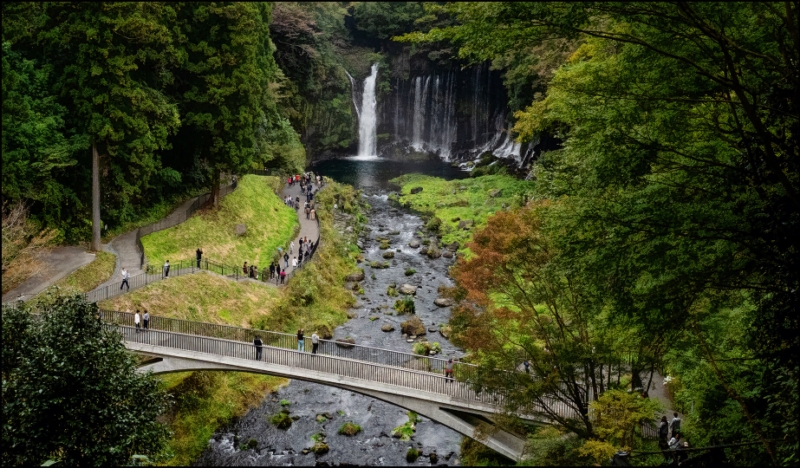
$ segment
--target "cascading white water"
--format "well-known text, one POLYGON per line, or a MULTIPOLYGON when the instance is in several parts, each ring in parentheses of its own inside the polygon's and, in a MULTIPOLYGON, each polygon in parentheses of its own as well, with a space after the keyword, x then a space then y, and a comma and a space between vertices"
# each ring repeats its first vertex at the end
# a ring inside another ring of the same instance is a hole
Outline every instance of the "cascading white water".
POLYGON ((351 92, 352 99, 357 115, 358 120, 360 121, 361 115, 360 109, 357 100, 356 96, 357 90, 355 81, 353 77, 345 70, 345 72, 351 84, 352 94, 351 92))
POLYGON ((418 151, 422 150, 422 134, 423 118, 422 107, 424 104, 422 101, 422 77, 417 77, 415 80, 414 103, 413 118, 413 133, 411 146, 418 151))
POLYGON ((358 157, 377 156, 377 151, 376 143, 377 135, 377 119, 376 111, 377 103, 375 91, 377 78, 378 63, 374 63, 371 68, 371 74, 364 81, 364 88, 361 111, 359 114, 359 146, 358 157))

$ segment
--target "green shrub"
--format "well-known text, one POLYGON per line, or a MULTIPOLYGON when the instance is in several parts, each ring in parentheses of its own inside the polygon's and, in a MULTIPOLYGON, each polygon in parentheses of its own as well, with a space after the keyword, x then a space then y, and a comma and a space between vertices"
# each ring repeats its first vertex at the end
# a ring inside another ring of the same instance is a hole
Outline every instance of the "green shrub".
POLYGON ((407 276, 411 276, 416 273, 416 270, 412 268, 409 268, 405 270, 405 275, 407 276))
POLYGON ((437 353, 437 354, 442 352, 441 346, 440 343, 436 342, 433 342, 431 346, 431 351, 433 351, 437 353))
POLYGON ((440 228, 442 224, 442 222, 440 218, 435 216, 428 221, 426 225, 426 229, 432 232, 437 232, 440 228))
POLYGON ((247 447, 250 449, 256 449, 258 446, 258 442, 256 439, 252 438, 250 438, 247 442, 247 447))
POLYGON ((398 296, 398 293, 395 287, 389 286, 387 289, 387 295, 390 297, 394 297, 398 296))
POLYGON ((292 420, 288 412, 282 410, 281 412, 271 417, 270 422, 278 428, 281 429, 288 429, 292 424, 292 420))
POLYGON ((398 315, 401 315, 409 313, 411 314, 415 314, 415 304, 413 298, 409 297, 404 297, 404 298, 396 301, 394 305, 394 309, 398 312, 398 315))
POLYGON ((283 398, 280 402, 280 405, 283 406, 288 406, 292 404, 288 401, 289 400, 284 399, 283 398))

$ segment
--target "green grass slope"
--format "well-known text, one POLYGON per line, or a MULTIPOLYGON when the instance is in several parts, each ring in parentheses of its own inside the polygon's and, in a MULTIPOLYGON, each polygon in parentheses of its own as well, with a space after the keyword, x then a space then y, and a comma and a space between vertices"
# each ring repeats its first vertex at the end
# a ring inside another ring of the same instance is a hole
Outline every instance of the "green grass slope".
POLYGON ((159 267, 168 259, 172 262, 194 258, 196 248, 201 247, 206 258, 232 265, 240 265, 245 261, 260 267, 267 266, 275 255, 278 247, 287 244, 294 236, 299 224, 295 210, 285 206, 280 198, 273 191, 277 178, 247 175, 240 181, 237 189, 222 200, 218 210, 209 209, 200 211, 185 222, 172 228, 143 237, 142 241, 149 264, 159 267), (245 223, 247 233, 243 236, 237 236, 234 231, 236 224, 245 223))

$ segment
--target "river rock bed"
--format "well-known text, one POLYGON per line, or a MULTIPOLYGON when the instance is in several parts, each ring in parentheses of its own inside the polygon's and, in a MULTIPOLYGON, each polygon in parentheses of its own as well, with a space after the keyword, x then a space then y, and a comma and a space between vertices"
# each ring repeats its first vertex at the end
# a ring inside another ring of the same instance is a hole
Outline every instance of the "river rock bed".
MULTIPOLYGON (((407 410, 377 399, 337 388, 292 379, 290 384, 266 398, 262 404, 228 427, 214 434, 207 448, 195 464, 200 465, 302 466, 353 465, 406 466, 459 465, 460 434, 425 417, 416 426, 416 433, 409 442, 391 437, 391 430, 408 422, 407 410), (294 421, 287 430, 277 429, 268 419, 286 408, 294 421), (346 421, 361 425, 362 431, 352 437, 336 433, 346 421), (318 455, 311 451, 316 442, 311 438, 320 432, 329 451, 318 455), (406 462, 406 453, 411 446, 423 454, 413 463, 406 462), (326 414, 332 417, 318 423, 318 415, 326 414), (258 442, 254 447, 247 447, 251 438, 258 442), (291 405, 281 406, 281 400, 287 400, 291 405)), ((385 192, 374 190, 365 196, 372 209, 367 215, 371 229, 359 239, 365 260, 361 265, 365 273, 359 284, 364 290, 348 322, 334 330, 334 340, 351 338, 358 344, 410 353, 414 341, 440 342, 442 351, 436 358, 460 357, 464 354, 437 331, 440 324, 447 324, 451 308, 438 306, 433 302, 439 297, 438 286, 453 286, 446 272, 454 260, 443 257, 431 259, 409 245, 413 239, 422 240, 416 233, 425 231, 422 219, 390 205, 385 192), (393 307, 396 301, 407 297, 414 298, 416 315, 430 332, 414 339, 402 335, 401 324, 415 315, 398 315, 393 307), (415 295, 390 297, 386 290, 393 284, 399 287, 406 283, 416 287, 415 295), (389 268, 370 268, 369 262, 382 260, 386 239, 395 256, 387 261, 389 268), (417 271, 411 277, 404 274, 409 268, 417 271), (387 324, 395 329, 389 332, 381 331, 387 324)))

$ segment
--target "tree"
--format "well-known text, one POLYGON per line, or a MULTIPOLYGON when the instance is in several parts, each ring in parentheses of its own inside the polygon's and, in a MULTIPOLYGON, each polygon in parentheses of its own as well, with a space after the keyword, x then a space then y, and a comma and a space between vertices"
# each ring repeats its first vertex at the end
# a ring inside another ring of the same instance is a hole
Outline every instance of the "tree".
POLYGON ((655 364, 663 338, 635 328, 614 328, 607 325, 607 309, 601 297, 594 293, 568 265, 562 264, 558 251, 544 229, 544 222, 551 207, 549 202, 540 202, 517 210, 496 213, 468 246, 473 255, 469 260, 459 261, 452 273, 461 290, 457 295, 463 299, 452 320, 455 342, 476 353, 475 358, 481 365, 472 383, 479 389, 488 388, 505 392, 508 411, 515 414, 521 411, 539 414, 586 440, 597 437, 594 420, 589 411, 590 404, 610 386, 611 365, 620 367, 623 354, 633 353, 637 362, 655 364), (524 359, 529 361, 531 374, 517 370, 524 359), (564 414, 564 408, 575 415, 564 414))
POLYGON ((133 454, 157 456, 165 446, 169 430, 156 419, 168 408, 169 398, 153 375, 136 373, 138 359, 126 350, 120 334, 104 327, 99 318, 96 305, 87 303, 82 295, 58 296, 49 303, 39 304, 38 316, 30 314, 35 311, 26 305, 18 308, 3 306, 3 441, 2 458, 5 465, 39 464, 48 459, 55 459, 67 465, 120 465, 129 463, 133 454))
MULTIPOLYGON (((191 150, 205 161, 211 173, 212 197, 215 207, 219 201, 220 174, 224 171, 238 171, 256 166, 260 168, 277 156, 269 150, 272 143, 284 143, 297 136, 288 124, 284 124, 277 113, 274 97, 270 89, 279 71, 272 56, 273 46, 269 38, 270 6, 263 3, 187 3, 177 5, 177 44, 181 51, 181 66, 176 75, 174 92, 179 98, 185 125, 182 136, 191 141, 191 150)), ((305 162, 304 152, 301 167, 305 162)))
POLYGON ((143 192, 160 169, 160 160, 155 151, 166 147, 168 134, 175 131, 179 124, 177 108, 160 90, 161 84, 172 80, 168 67, 176 58, 169 29, 161 20, 174 15, 170 6, 158 3, 54 3, 47 6, 47 20, 40 30, 37 39, 54 65, 59 77, 56 86, 59 94, 71 101, 71 121, 90 138, 92 150, 92 249, 100 249, 100 172, 110 173, 106 180, 113 181, 105 198, 112 209, 122 211, 117 215, 123 218, 134 210, 129 203, 143 192))
MULTIPOLYGON (((800 333, 797 311, 800 286, 800 207, 798 86, 800 82, 797 4, 711 3, 653 3, 461 4, 444 7, 458 18, 460 25, 408 37, 425 42, 451 39, 461 45, 460 54, 477 59, 493 58, 556 40, 580 40, 580 47, 554 75, 545 95, 517 116, 516 129, 523 139, 542 129, 554 130, 566 141, 563 150, 544 155, 534 169, 540 197, 563 200, 553 218, 563 235, 552 238, 562 255, 594 290, 605 291, 611 303, 610 315, 644 330, 669 329, 680 337, 707 317, 732 307, 753 303, 746 329, 750 358, 769 371, 759 375, 756 395, 728 384, 733 376, 720 365, 709 368, 762 445, 761 450, 774 464, 798 462, 800 422, 786 417, 797 412, 797 399, 790 395, 799 378, 800 333), (768 440, 784 440, 777 447, 768 440)), ((714 337, 693 336, 698 346, 714 337)), ((716 353, 702 352, 708 360, 716 353)))

